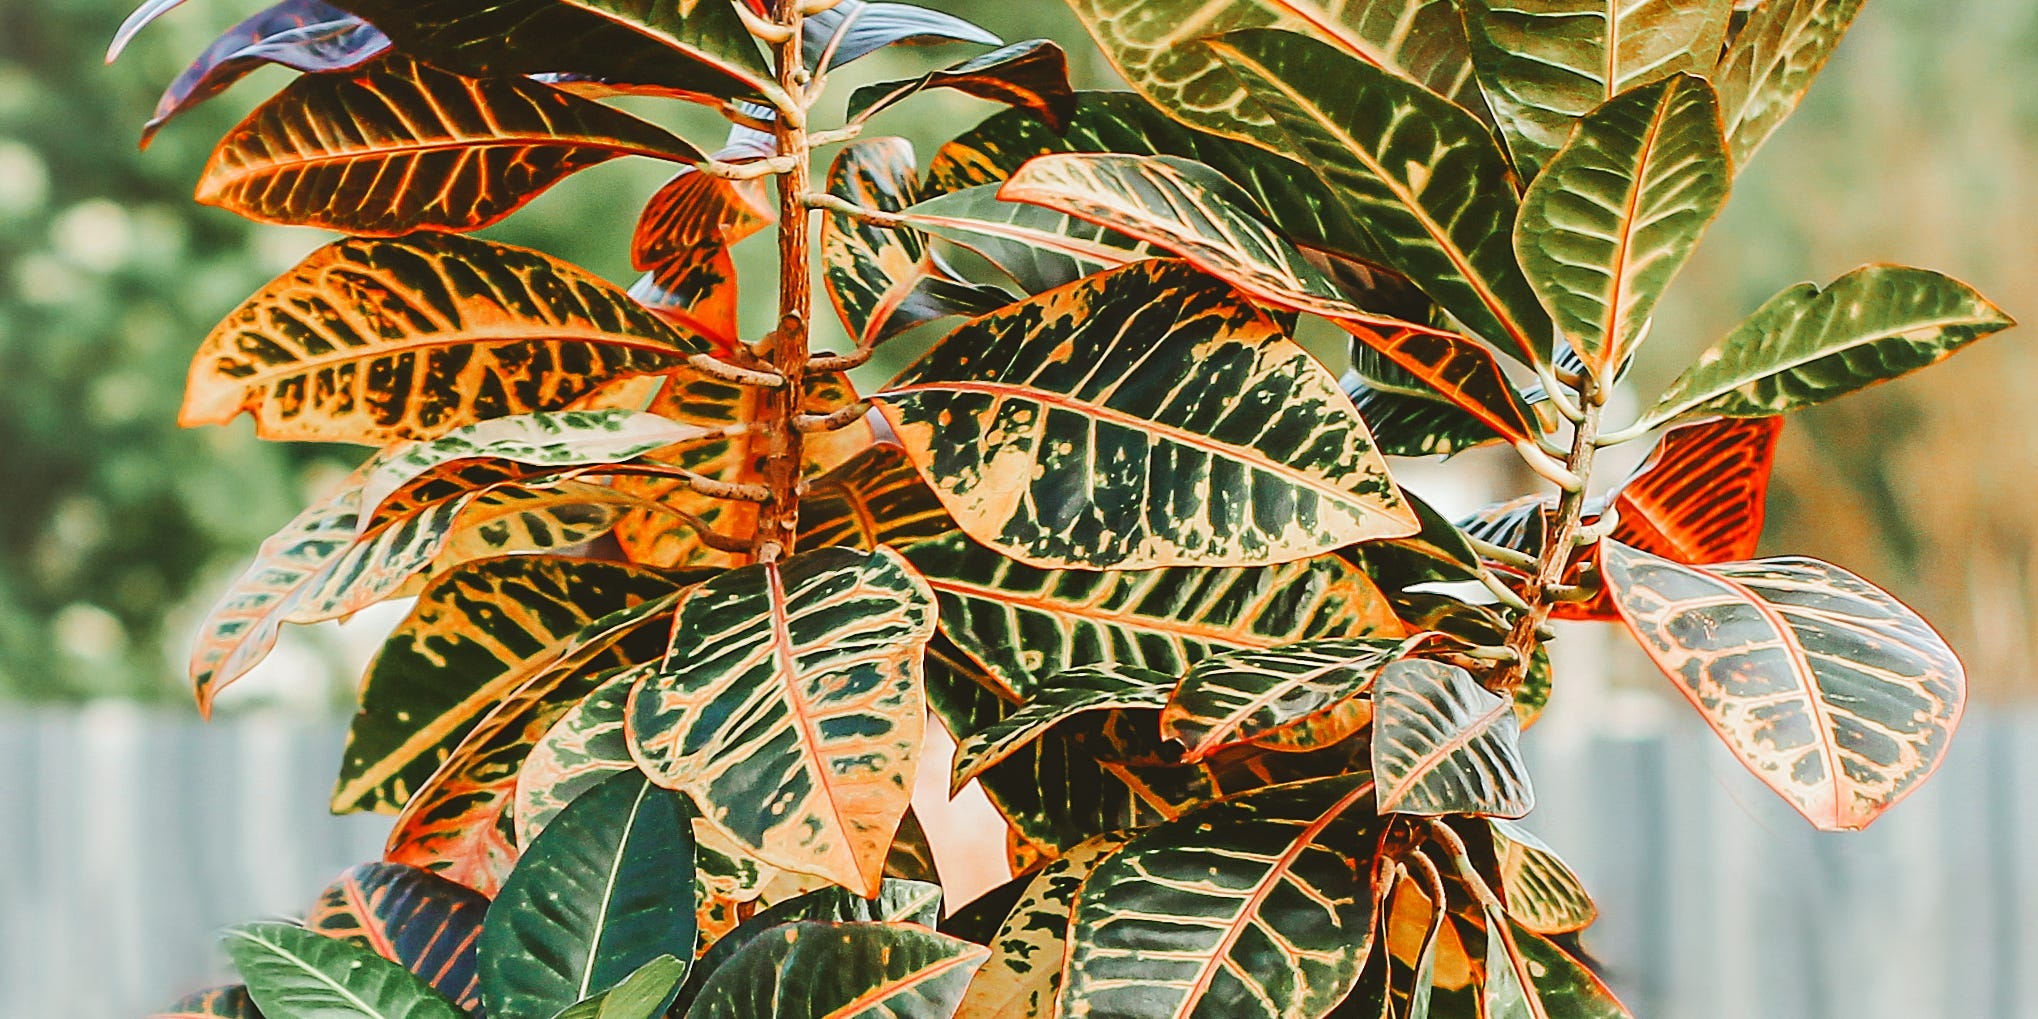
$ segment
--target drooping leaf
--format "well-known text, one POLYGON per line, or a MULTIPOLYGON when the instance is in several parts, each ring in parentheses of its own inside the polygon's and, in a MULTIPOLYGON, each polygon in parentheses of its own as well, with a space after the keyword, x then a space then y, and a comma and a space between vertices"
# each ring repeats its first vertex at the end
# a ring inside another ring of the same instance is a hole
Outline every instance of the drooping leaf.
POLYGON ((1549 359, 1550 321, 1518 267, 1509 238, 1518 209, 1505 160, 1485 126, 1470 114, 1424 90, 1313 39, 1280 31, 1237 32, 1206 43, 1245 87, 1244 100, 1265 125, 1253 127, 1250 139, 1275 151, 1304 158, 1353 220, 1363 223, 1382 263, 1410 280, 1477 336, 1497 344, 1510 344, 1532 360, 1549 359))
POLYGON ((1374 933, 1373 897, 1367 888, 1370 862, 1355 854, 1370 845, 1372 783, 1359 774, 1269 788, 1211 804, 1141 834, 1090 872, 1075 906, 1061 1000, 1084 1003, 1091 1014, 1160 1019, 1322 1016, 1343 999, 1356 983, 1374 933))
POLYGON ((987 768, 997 764, 1053 726, 1082 713, 1129 708, 1158 709, 1167 702, 1177 677, 1134 667, 1088 666, 1061 673, 1017 710, 992 725, 960 741, 956 751, 951 782, 951 796, 987 768))
POLYGON ((1374 682, 1373 771, 1380 785, 1380 812, 1428 815, 1467 814, 1518 817, 1532 809, 1534 799, 1518 744, 1520 725, 1511 699, 1484 689, 1470 673, 1456 665, 1421 659, 1401 659, 1382 668, 1374 682))
POLYGON ((1725 42, 1731 0, 1643 0, 1611 4, 1598 0, 1470 0, 1463 5, 1475 64, 1485 95, 1522 178, 1531 180, 1565 143, 1578 119, 1619 95, 1662 78, 1684 73, 1707 75, 1725 42))
POLYGON ((1935 364, 1969 343, 2014 325, 2014 320, 1966 284, 1932 271, 1872 264, 1847 273, 1822 290, 1803 283, 1775 295, 1669 386, 1645 420, 1659 424, 1693 410, 1737 417, 1766 417, 1814 404, 1935 364))
POLYGON ((663 0, 504 0, 478 11, 466 0, 337 0, 337 5, 363 17, 386 32, 401 50, 458 73, 479 76, 565 72, 656 89, 688 98, 730 99, 777 91, 767 66, 730 3, 674 3, 663 0))
POLYGON ((1514 234, 1515 251, 1529 280, 1565 336, 1597 378, 1612 382, 1643 335, 1659 300, 1726 201, 1732 175, 1722 132, 1717 96, 1702 77, 1679 74, 1619 94, 1578 121, 1576 132, 1526 192, 1514 234))
POLYGON ((264 1019, 243 984, 233 984, 199 991, 181 998, 164 1011, 153 1014, 149 1019, 264 1019))
POLYGON ((1496 819, 1490 822, 1503 884, 1501 888, 1509 917, 1538 934, 1552 935, 1582 930, 1597 918, 1597 908, 1579 879, 1551 848, 1516 822, 1496 819))
POLYGON ((1039 294, 1131 261, 1160 255, 1155 248, 1059 212, 1031 204, 999 200, 997 184, 984 184, 947 192, 913 205, 901 213, 904 220, 919 229, 974 253, 1008 276, 1028 294, 1039 294))
POLYGON ((920 652, 934 628, 934 596, 906 561, 888 548, 866 555, 843 549, 821 549, 784 562, 733 569, 691 590, 680 604, 667 659, 632 692, 627 723, 634 757, 656 781, 692 796, 704 819, 763 861, 875 895, 890 841, 908 804, 925 711, 920 682, 920 652))
POLYGON ((924 682, 930 711, 958 742, 983 731, 1012 711, 1022 699, 1017 692, 1008 688, 958 647, 943 633, 938 630, 930 640, 923 658, 924 682))
POLYGON ((1361 422, 1326 370, 1226 287, 1180 263, 1149 260, 1051 292, 961 326, 873 398, 962 529, 1008 555, 1039 566, 1134 569, 1183 564, 1218 566, 1290 562, 1360 540, 1412 533, 1416 528, 1361 422), (1171 490, 1163 498, 1149 495, 1150 476, 1165 465, 1171 490), (1219 481, 1239 493, 1218 499, 1203 487, 1219 481))
POLYGON ((869 923, 832 924, 804 921, 781 925, 749 944, 715 972, 687 1013, 689 1019, 804 1019, 882 1017, 889 1019, 950 1019, 972 975, 988 955, 988 950, 914 925, 869 923))
POLYGON ((1942 759, 1965 702, 1965 671, 1943 639, 1912 611, 1856 576, 1816 560, 1795 557, 1690 567, 1606 540, 1599 559, 1615 604, 1638 640, 1742 762, 1822 831, 1862 829, 1927 778, 1942 759))
MULTIPOLYGON (((869 346, 907 329, 950 315, 974 313, 983 295, 957 278, 938 260, 918 232, 880 224, 832 210, 823 217, 820 245, 823 253, 823 277, 831 299, 848 334, 860 346, 869 346)), ((862 207, 894 214, 911 203, 917 188, 915 157, 911 145, 899 137, 857 141, 841 150, 829 168, 827 192, 862 207)))
POLYGON ((1003 40, 976 25, 950 14, 908 4, 843 0, 826 10, 807 15, 803 21, 803 54, 808 67, 821 71, 832 70, 894 44, 972 43, 1000 47, 1003 40))
POLYGON ((947 88, 975 97, 1031 110, 1056 129, 1063 127, 1073 112, 1075 97, 1068 80, 1067 58, 1060 46, 1049 40, 1037 39, 1011 44, 951 66, 907 80, 877 83, 858 88, 848 99, 847 116, 851 122, 863 121, 927 88, 947 88))
POLYGON ((1228 75, 1224 64, 1197 44, 1197 40, 1248 29, 1274 29, 1306 35, 1349 59, 1363 62, 1417 83, 1441 95, 1472 104, 1479 103, 1464 27, 1454 6, 1446 0, 1382 0, 1357 5, 1330 0, 1206 0, 1192 7, 1159 0, 1071 0, 1071 6, 1123 77, 1150 101, 1193 127, 1235 135, 1266 123, 1266 117, 1245 94, 1252 86, 1228 75))
POLYGON ((687 972, 687 963, 671 955, 662 955, 645 963, 617 984, 558 1013, 555 1019, 656 1019, 664 1015, 687 972))
POLYGON ((1470 544, 1467 536, 1432 506, 1409 490, 1401 493, 1421 521, 1422 529, 1414 535, 1364 544, 1346 553, 1359 559, 1370 577, 1382 587, 1399 591, 1420 583, 1477 580, 1482 561, 1470 544))
POLYGON ((1781 124, 1793 112, 1863 6, 1863 0, 1768 0, 1754 9, 1711 74, 1720 91, 1730 147, 1736 167, 1743 166, 1781 124))
POLYGON ((1634 1019, 1597 976, 1557 945, 1488 908, 1486 915, 1487 934, 1485 964, 1484 1015, 1501 1019, 1634 1019), (1500 936, 1504 924, 1509 936, 1500 936))
MULTIPOLYGON (((771 420, 774 391, 724 381, 684 367, 669 374, 650 411, 697 428, 726 432, 713 440, 681 444, 651 455, 651 459, 719 482, 763 485, 762 465, 775 439, 767 428, 751 427, 754 422, 771 420)), ((746 543, 753 537, 760 507, 756 503, 714 498, 696 492, 679 479, 646 476, 617 478, 616 487, 641 503, 618 525, 616 537, 631 561, 660 567, 740 565, 742 556, 709 545, 693 522, 673 510, 689 513, 722 535, 746 543)), ((805 473, 809 478, 841 465, 870 445, 874 438, 868 423, 858 422, 838 430, 806 434, 801 447, 805 473)), ((859 398, 846 374, 817 372, 807 375, 802 413, 826 415, 854 403, 859 398)))
POLYGON ((1448 456, 1501 440, 1499 436, 1477 418, 1451 404, 1380 387, 1357 372, 1346 372, 1339 385, 1368 424, 1379 450, 1385 455, 1408 457, 1448 456))
MULTIPOLYGON (((551 556, 513 556, 471 563, 434 581, 388 639, 366 672, 332 801, 334 811, 399 810, 480 719, 536 673, 550 667, 581 640, 586 629, 610 613, 672 595, 680 586, 665 575, 621 564, 551 556)), ((604 655, 596 659, 612 665, 629 664, 604 655)))
POLYGON ((906 552, 939 599, 943 633, 1015 697, 1030 696, 1052 677, 1071 668, 1102 663, 1180 675, 1196 661, 1216 651, 1276 646, 1319 637, 1400 634, 1400 626, 1377 588, 1356 567, 1333 555, 1272 567, 1099 572, 1042 570, 1007 559, 959 535, 915 545, 906 552))
POLYGON ((422 980, 400 966, 348 941, 328 938, 288 923, 260 922, 229 928, 222 940, 252 998, 265 1015, 287 1019, 464 1019, 463 1013, 422 980))
POLYGON ((105 59, 110 64, 116 60, 139 32, 158 18, 181 5, 185 0, 145 0, 126 17, 111 41, 105 59))
POLYGON ((619 291, 581 270, 534 251, 454 235, 423 233, 400 239, 349 239, 321 248, 228 316, 207 338, 194 359, 180 424, 223 424, 248 410, 262 438, 380 444, 394 440, 431 438, 478 420, 535 411, 558 410, 610 379, 667 370, 704 346, 699 339, 678 332, 619 291))
POLYGON ((1468 410, 1503 436, 1521 441, 1531 436, 1528 411, 1488 353, 1452 333, 1366 311, 1348 302, 1329 278, 1273 230, 1259 221, 1257 205, 1248 194, 1207 166, 1177 157, 1098 154, 1065 154, 1036 157, 1011 175, 998 193, 999 199, 1037 204, 1094 223, 1167 250, 1260 300, 1328 318, 1424 381, 1439 395, 1468 410))
MULTIPOLYGON (((683 333, 693 333, 705 341, 710 353, 727 358, 743 345, 738 328, 739 280, 732 255, 724 245, 702 245, 670 259, 638 279, 630 288, 628 295, 683 333)), ((641 377, 628 380, 623 384, 644 382, 641 377)))
POLYGON ((1407 642, 1390 639, 1343 638, 1303 642, 1274 648, 1226 652, 1197 661, 1168 699, 1161 721, 1163 734, 1182 742, 1188 759, 1197 759, 1221 747, 1244 742, 1332 710, 1370 687, 1379 668, 1409 651, 1407 642))
POLYGON ((971 981, 956 1012, 955 1019, 1020 1019, 1052 1015, 1062 978, 1062 966, 1068 933, 1082 884, 1097 865, 1128 842, 1132 833, 1116 832, 1095 836, 1070 850, 1027 879, 1017 901, 988 940, 991 956, 971 981))
POLYGON ((630 772, 610 777, 569 804, 531 844, 489 908, 480 939, 480 985, 490 1013, 499 1017, 549 1016, 618 984, 640 967, 665 954, 690 960, 695 946, 694 843, 679 796, 652 784, 640 773, 630 772))
POLYGON ((158 130, 171 119, 217 95, 260 67, 272 63, 305 73, 330 73, 354 70, 387 51, 390 43, 378 29, 320 0, 284 0, 241 21, 217 38, 165 89, 140 137, 145 148, 158 130))
POLYGON ((931 928, 941 912, 942 890, 938 884, 885 878, 877 897, 869 900, 842 888, 831 886, 789 898, 755 914, 714 944, 698 959, 672 1007, 682 1015, 714 975, 748 945, 779 932, 784 925, 806 921, 834 924, 853 923, 915 924, 931 928))
POLYGON ((480 1010, 481 998, 476 975, 476 943, 489 900, 469 889, 416 868, 372 861, 349 869, 324 890, 305 918, 305 927, 326 936, 346 939, 406 968, 470 1014, 480 1010))
POLYGON ((955 527, 932 490, 921 479, 901 447, 887 443, 872 446, 826 474, 814 479, 802 499, 798 548, 844 546, 873 552, 882 544, 902 549, 955 532, 955 527))
POLYGON ((223 139, 201 177, 197 199, 259 221, 392 237, 422 228, 466 231, 494 224, 570 173, 626 154, 689 162, 702 158, 697 149, 647 122, 523 77, 465 78, 399 56, 387 56, 351 75, 307 75, 288 86, 223 139))

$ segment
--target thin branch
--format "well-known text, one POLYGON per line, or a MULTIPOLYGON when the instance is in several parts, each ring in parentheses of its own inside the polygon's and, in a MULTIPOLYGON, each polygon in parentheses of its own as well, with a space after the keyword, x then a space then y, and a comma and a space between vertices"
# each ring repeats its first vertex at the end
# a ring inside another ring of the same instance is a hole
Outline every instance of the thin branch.
POLYGON ((1654 422, 1647 415, 1625 428, 1605 433, 1595 440, 1596 445, 1602 448, 1623 444, 1646 436, 1653 432, 1660 422, 1654 422))
POLYGON ((734 4, 737 13, 747 32, 762 43, 771 46, 780 46, 795 38, 798 27, 770 21, 749 10, 746 4, 739 2, 734 4))
POLYGON ((1578 493, 1584 490, 1584 479, 1576 472, 1546 453, 1537 445, 1523 441, 1516 441, 1514 448, 1525 464, 1533 471, 1566 493, 1578 493))
POLYGON ((1474 551, 1483 558, 1497 562, 1507 566, 1526 571, 1534 571, 1538 565, 1536 557, 1505 546, 1500 545, 1467 535, 1468 542, 1474 551))
POLYGON ((908 219, 901 215, 856 204, 832 194, 820 193, 809 193, 802 199, 807 208, 820 209, 841 213, 862 219, 886 227, 897 228, 909 225, 908 219))
POLYGON ((790 156, 770 156, 742 163, 731 163, 713 159, 706 159, 693 165, 699 172, 719 178, 735 181, 751 180, 769 176, 783 175, 792 172, 799 164, 790 156))
POLYGON ((772 492, 764 485, 728 482, 704 476, 692 471, 667 465, 641 464, 601 465, 590 470, 588 474, 606 474, 661 478, 677 481, 696 493, 711 498, 760 504, 769 503, 772 499, 772 492))
POLYGON ((651 499, 630 499, 628 502, 647 512, 655 512, 674 517, 694 532, 702 544, 714 550, 734 554, 747 554, 750 550, 748 541, 720 533, 699 515, 662 501, 651 499))
POLYGON ((697 371, 714 378, 738 384, 764 388, 777 388, 785 385, 785 379, 776 372, 748 369, 721 360, 705 353, 695 353, 687 359, 688 365, 697 371))
POLYGON ((869 361, 875 353, 876 343, 861 345, 849 354, 843 355, 829 355, 813 358, 809 363, 809 370, 815 372, 836 372, 847 371, 861 366, 869 361))
POLYGON ((844 125, 834 129, 814 133, 809 138, 810 146, 815 147, 849 141, 855 139, 862 133, 864 125, 859 122, 844 125))
POLYGON ((1511 588, 1490 571, 1482 569, 1479 576, 1480 582, 1504 604, 1520 613, 1532 613, 1532 606, 1511 588))
POLYGON ((859 400, 826 415, 801 414, 794 420, 795 428, 804 433, 832 431, 842 429, 863 419, 872 410, 869 401, 859 400))
POLYGON ((719 107, 719 111, 724 118, 738 125, 769 134, 773 127, 773 122, 756 116, 746 111, 743 103, 735 100, 727 100, 719 107))
MULTIPOLYGON (((1575 424, 1582 422, 1584 415, 1582 408, 1570 398, 1565 386, 1557 377, 1553 368, 1544 364, 1537 364, 1536 369, 1540 381, 1549 400, 1562 416, 1575 424)), ((1586 381, 1581 377, 1580 384, 1586 381)))

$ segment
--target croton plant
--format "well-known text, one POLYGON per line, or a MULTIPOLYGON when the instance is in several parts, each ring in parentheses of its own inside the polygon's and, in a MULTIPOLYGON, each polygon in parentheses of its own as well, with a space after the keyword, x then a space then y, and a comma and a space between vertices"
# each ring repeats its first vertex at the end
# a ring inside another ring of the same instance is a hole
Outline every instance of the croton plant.
MULTIPOLYGON (((268 63, 304 71, 218 144, 196 196, 246 217, 343 233, 227 316, 194 358, 182 420, 196 426, 250 414, 261 437, 373 447, 360 470, 276 534, 203 624, 190 670, 201 709, 264 656, 281 628, 416 598, 364 678, 332 808, 395 814, 385 856, 342 875, 298 923, 252 923, 225 936, 242 982, 174 1005, 175 1017, 584 1019, 1057 1016, 1132 1019, 1625 1016, 1578 943, 1596 908, 1558 855, 1517 823, 1534 802, 1519 742, 1551 694, 1550 619, 1620 622, 1738 758, 1819 829, 1860 829, 1923 782, 1943 756, 1964 704, 1961 664, 1917 615, 1853 574, 1810 558, 1753 558, 1781 415, 1929 365, 2012 322, 1969 286, 1930 271, 1881 264, 1781 291, 1697 359, 1633 422, 1606 410, 1671 280, 1859 10, 1847 0, 1069 0, 1131 91, 1074 91, 1055 41, 1010 43, 936 9, 847 0, 285 0, 232 27, 168 88, 149 130, 268 63), (572 172, 626 155, 674 164, 628 242, 640 279, 628 290, 539 252, 473 237, 572 172), (1010 883, 948 908, 912 798, 930 714, 954 736, 953 785, 978 784, 1007 823, 1010 883), (1548 487, 1453 523, 1394 481, 1388 457, 1441 457, 1492 443, 1511 449, 1548 487), (872 118, 930 88, 1009 106, 920 159, 872 118), (756 234, 777 242, 776 310, 760 336, 739 329, 731 247, 756 234), (935 44, 964 60, 823 102, 842 66, 898 43, 935 44), (623 95, 706 105, 730 123, 719 149, 604 102, 623 95), (889 384, 862 393, 848 375, 889 342, 918 352, 889 384), (1594 470, 1602 449, 1652 440, 1655 452, 1611 487, 1594 470), (1293 338, 1301 326, 1349 334, 1349 366, 1327 366, 1293 338), (817 273, 848 338, 842 353, 815 350, 817 273)), ((151 0, 119 43, 179 0, 151 0)))

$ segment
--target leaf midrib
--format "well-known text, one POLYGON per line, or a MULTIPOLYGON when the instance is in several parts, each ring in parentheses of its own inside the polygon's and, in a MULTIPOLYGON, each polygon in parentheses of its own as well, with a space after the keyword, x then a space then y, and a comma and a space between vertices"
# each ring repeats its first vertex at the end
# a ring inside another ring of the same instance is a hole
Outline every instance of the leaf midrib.
POLYGON ((387 1014, 351 991, 342 983, 335 980, 307 959, 279 944, 245 930, 234 930, 233 935, 268 949, 276 955, 326 987, 337 996, 357 1007, 363 1015, 372 1019, 393 1019, 387 1014))

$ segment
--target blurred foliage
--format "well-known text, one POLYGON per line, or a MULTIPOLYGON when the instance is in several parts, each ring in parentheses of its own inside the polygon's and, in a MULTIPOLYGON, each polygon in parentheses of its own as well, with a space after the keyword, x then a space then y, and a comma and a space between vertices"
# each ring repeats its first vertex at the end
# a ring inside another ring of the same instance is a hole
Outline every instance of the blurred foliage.
MULTIPOLYGON (((259 541, 297 510, 311 490, 352 465, 319 450, 255 443, 248 425, 182 432, 174 424, 189 352, 223 313, 325 239, 315 232, 256 226, 190 202, 190 189, 215 138, 286 77, 266 71, 168 127, 145 154, 133 142, 160 89, 216 32, 254 8, 257 0, 192 0, 150 27, 115 67, 102 67, 104 47, 131 0, 13 0, 0 6, 0 379, 0 660, 0 698, 72 699, 109 695, 178 700, 189 625, 259 541)), ((2038 5, 2023 0, 1879 0, 1871 4, 1805 106, 1740 179, 1737 198, 1662 311, 1638 388, 1649 392, 1666 379, 1646 367, 1678 364, 1760 303, 1782 279, 1831 280, 1863 258, 1937 266, 1970 281, 2027 321, 2038 319, 2038 5)), ((1831 559, 1875 578, 1947 628, 1983 697, 2038 690, 2027 669, 2038 640, 2038 402, 2028 393, 2038 357, 2014 332, 1924 376, 1796 416, 1786 435, 1767 544, 1831 559)), ((627 283, 626 239, 637 207, 663 179, 659 166, 624 160, 575 177, 488 235, 546 249, 627 283)), ((1007 37, 1082 38, 1062 4, 952 0, 937 4, 1007 37)), ((882 116, 875 129, 907 136, 926 153, 991 107, 944 93, 882 116)), ((753 242, 737 250, 750 291, 745 326, 760 332, 771 285, 769 252, 753 242)), ((718 117, 662 104, 639 106, 711 149, 723 131, 718 117)), ((955 52, 901 52, 855 65, 858 81, 898 77, 955 52)), ((1094 52, 1071 53, 1078 81, 1101 86, 1110 74, 1094 52)))

